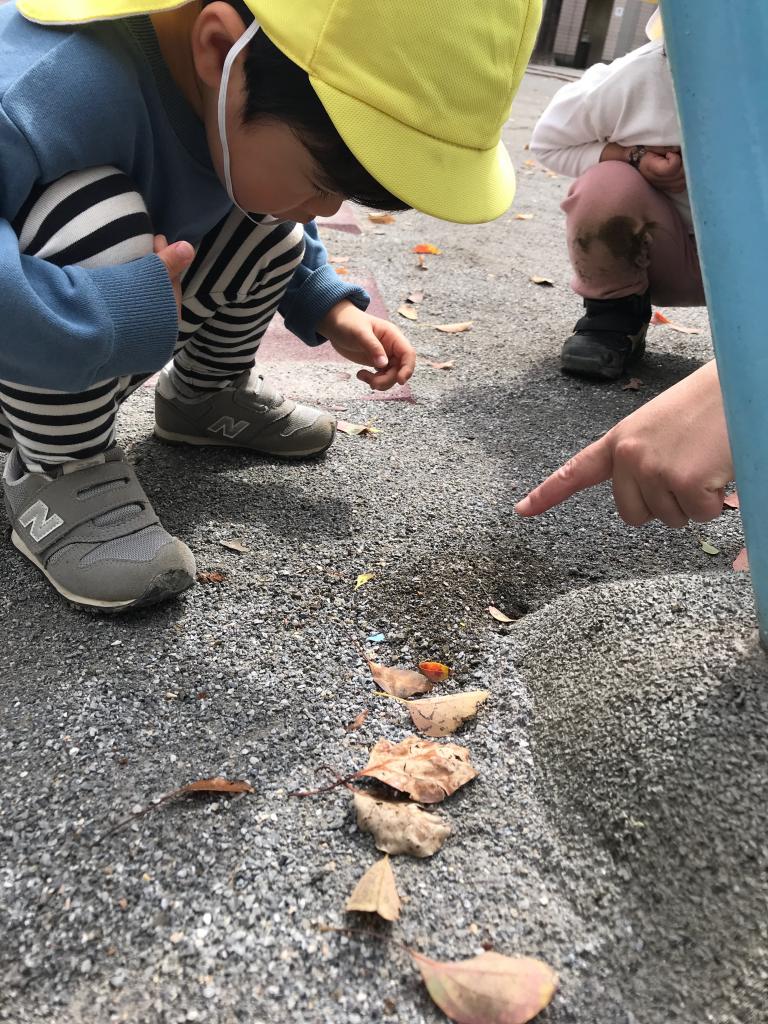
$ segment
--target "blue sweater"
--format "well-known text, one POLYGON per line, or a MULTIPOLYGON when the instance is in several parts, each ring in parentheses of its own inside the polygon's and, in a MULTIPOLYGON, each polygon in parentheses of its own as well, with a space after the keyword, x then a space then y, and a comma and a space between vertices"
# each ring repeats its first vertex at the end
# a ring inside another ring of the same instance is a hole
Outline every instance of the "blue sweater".
MULTIPOLYGON (((158 370, 171 357, 179 326, 171 283, 163 264, 155 254, 123 265, 103 268, 57 267, 41 259, 22 255, 11 223, 36 183, 47 184, 74 170, 103 165, 115 165, 133 181, 146 202, 155 232, 196 244, 231 210, 231 203, 212 166, 204 126, 176 86, 162 58, 150 20, 140 17, 65 28, 40 26, 23 20, 11 3, 0 7, 0 350, 0 380, 76 393, 105 378, 158 370)), ((328 263, 313 223, 305 228, 306 252, 280 307, 288 328, 310 345, 321 341, 314 327, 334 304, 347 297, 364 310, 369 299, 362 289, 342 283, 328 263)))

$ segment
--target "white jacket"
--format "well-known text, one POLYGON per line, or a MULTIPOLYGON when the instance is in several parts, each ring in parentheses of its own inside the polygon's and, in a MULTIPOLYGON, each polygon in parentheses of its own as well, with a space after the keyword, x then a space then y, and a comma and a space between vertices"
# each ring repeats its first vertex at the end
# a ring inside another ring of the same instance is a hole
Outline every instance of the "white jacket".
MULTIPOLYGON (((590 67, 578 81, 568 84, 558 91, 535 126, 530 144, 531 151, 542 164, 556 172, 576 178, 597 163, 606 144, 611 141, 627 147, 638 145, 681 147, 681 132, 677 115, 672 77, 662 40, 649 43, 608 64, 597 64, 590 67)), ((689 228, 692 223, 688 193, 669 194, 689 228)))

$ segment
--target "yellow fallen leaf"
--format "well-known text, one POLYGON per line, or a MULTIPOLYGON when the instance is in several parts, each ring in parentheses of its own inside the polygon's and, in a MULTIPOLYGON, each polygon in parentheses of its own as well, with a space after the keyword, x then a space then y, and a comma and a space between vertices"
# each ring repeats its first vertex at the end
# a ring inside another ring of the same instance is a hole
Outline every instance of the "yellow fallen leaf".
POLYGON ((405 855, 423 858, 431 856, 440 849, 452 832, 451 826, 437 813, 425 810, 415 803, 380 799, 362 792, 355 792, 354 799, 358 828, 373 835, 375 844, 378 849, 393 855, 405 855))
POLYGON ((486 952, 467 960, 456 962, 438 962, 410 950, 432 999, 449 1018, 457 1024, 527 1024, 551 1002, 558 983, 558 976, 554 970, 542 961, 526 957, 508 957, 495 952, 486 952))
POLYGON ((385 212, 370 212, 368 215, 370 221, 379 224, 391 224, 395 223, 396 219, 393 215, 385 212))
POLYGON ((480 705, 486 701, 489 696, 489 691, 470 691, 468 692, 412 701, 407 704, 414 726, 421 732, 432 737, 442 737, 452 734, 465 721, 475 716, 480 705))
POLYGON ((537 285, 547 287, 553 287, 554 285, 553 280, 541 276, 533 275, 529 278, 531 282, 537 285))
POLYGON ((446 664, 432 661, 423 661, 418 664, 419 671, 429 679, 436 683, 441 682, 449 678, 451 671, 450 667, 446 664))
POLYGON ((435 329, 444 333, 455 334, 462 333, 471 330, 473 324, 472 320, 467 322, 463 322, 435 325, 435 329))
POLYGON ((365 573, 357 576, 356 580, 355 589, 356 590, 363 586, 375 578, 375 573, 365 573))
POLYGON ((510 623, 514 621, 504 613, 494 606, 489 606, 487 610, 494 619, 502 623, 510 623))
POLYGON ((346 266, 335 266, 335 272, 340 276, 346 276, 350 273, 346 266))
POLYGON ((373 678, 378 685, 387 693, 399 698, 404 698, 419 694, 430 692, 434 684, 421 673, 410 670, 392 668, 367 660, 373 678))
POLYGON ((354 911, 377 914, 385 920, 392 921, 399 919, 401 905, 389 856, 385 856, 365 872, 357 884, 351 895, 346 902, 345 909, 348 913, 354 911))
POLYGON ((380 429, 373 427, 370 423, 364 424, 357 424, 342 420, 337 420, 337 430, 343 433, 354 436, 369 435, 374 436, 380 433, 380 429))
POLYGON ((410 795, 415 800, 422 803, 438 803, 479 774, 470 762, 468 749, 453 743, 439 744, 413 735, 396 744, 384 739, 379 740, 371 751, 368 763, 360 775, 374 778, 410 795))
POLYGON ((415 322, 418 318, 418 310, 413 305, 407 304, 403 304, 397 309, 397 313, 407 319, 415 322))

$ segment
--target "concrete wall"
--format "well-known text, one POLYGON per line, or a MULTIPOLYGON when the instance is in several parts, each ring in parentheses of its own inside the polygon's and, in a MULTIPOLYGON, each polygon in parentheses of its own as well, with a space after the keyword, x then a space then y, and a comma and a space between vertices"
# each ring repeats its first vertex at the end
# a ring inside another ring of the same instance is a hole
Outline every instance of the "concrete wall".
MULTIPOLYGON (((609 61, 645 43, 645 24, 656 6, 646 0, 613 0, 611 15, 608 24, 607 33, 602 47, 593 46, 590 55, 591 62, 598 59, 609 61)), ((600 0, 564 0, 555 39, 554 52, 565 63, 569 63, 575 56, 583 27, 588 16, 588 4, 596 4, 600 0)))

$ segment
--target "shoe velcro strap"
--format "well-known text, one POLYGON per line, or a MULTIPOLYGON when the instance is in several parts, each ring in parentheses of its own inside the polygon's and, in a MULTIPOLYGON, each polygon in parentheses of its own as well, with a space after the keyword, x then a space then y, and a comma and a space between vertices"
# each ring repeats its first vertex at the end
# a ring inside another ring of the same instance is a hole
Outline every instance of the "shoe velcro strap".
POLYGON ((140 483, 127 463, 119 461, 112 463, 106 463, 70 474, 63 473, 37 492, 34 501, 16 517, 16 529, 31 552, 37 556, 53 552, 65 542, 99 543, 115 539, 159 522, 140 483), (139 506, 127 522, 97 526, 91 522, 128 505, 139 506))
POLYGON ((616 311, 604 311, 606 312, 593 313, 578 319, 574 329, 575 333, 609 332, 621 334, 627 337, 638 334, 648 322, 638 317, 629 323, 625 312, 623 316, 616 311))

